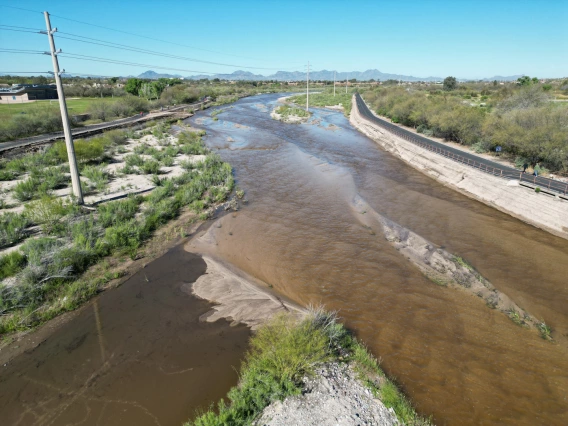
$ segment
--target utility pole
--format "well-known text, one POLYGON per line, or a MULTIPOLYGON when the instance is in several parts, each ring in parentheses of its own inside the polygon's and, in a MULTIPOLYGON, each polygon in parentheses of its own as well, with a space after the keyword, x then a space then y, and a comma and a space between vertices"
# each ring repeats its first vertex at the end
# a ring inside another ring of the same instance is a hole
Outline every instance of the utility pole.
POLYGON ((306 112, 310 111, 309 110, 309 71, 310 65, 308 60, 307 71, 307 75, 306 98, 306 112))
POLYGON ((334 71, 334 98, 336 94, 336 87, 335 89, 336 81, 336 71, 334 71))
POLYGON ((348 81, 346 77, 345 91, 346 95, 347 93, 347 87, 348 81))
POLYGON ((68 116, 66 103, 61 80, 61 75, 64 71, 60 72, 58 62, 57 56, 62 50, 56 51, 54 42, 53 35, 57 30, 57 28, 52 30, 50 22, 49 14, 46 10, 44 13, 46 24, 46 33, 48 37, 50 46, 50 53, 45 53, 51 55, 54 69, 53 73, 55 78, 59 101, 62 121, 68 155, 73 192, 79 205, 83 204, 83 197, 77 164, 75 155, 74 146, 68 116))

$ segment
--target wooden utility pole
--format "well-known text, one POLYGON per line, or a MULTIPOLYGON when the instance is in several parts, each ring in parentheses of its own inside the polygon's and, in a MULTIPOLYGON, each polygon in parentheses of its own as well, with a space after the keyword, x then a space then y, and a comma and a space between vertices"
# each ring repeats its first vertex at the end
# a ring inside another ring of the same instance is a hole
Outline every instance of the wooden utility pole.
POLYGON ((61 80, 61 75, 64 71, 60 72, 58 62, 57 56, 62 50, 56 51, 54 42, 53 35, 57 30, 57 28, 52 30, 50 22, 49 14, 46 10, 44 13, 46 24, 46 33, 48 37, 50 46, 50 53, 45 53, 51 55, 52 59, 57 90, 66 145, 68 156, 73 192, 79 205, 83 204, 83 197, 77 164, 75 155, 74 146, 68 116, 67 108, 61 80))

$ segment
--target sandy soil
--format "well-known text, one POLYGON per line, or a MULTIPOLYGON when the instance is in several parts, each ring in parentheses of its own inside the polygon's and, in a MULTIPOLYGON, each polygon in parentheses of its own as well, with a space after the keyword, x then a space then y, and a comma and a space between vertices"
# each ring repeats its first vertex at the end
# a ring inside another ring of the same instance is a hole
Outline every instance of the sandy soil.
POLYGON ((287 398, 283 402, 277 401, 265 409, 261 417, 254 422, 254 426, 278 426, 299 425, 304 426, 338 425, 342 426, 361 425, 394 426, 400 424, 392 409, 388 409, 380 400, 374 398, 370 391, 359 382, 350 368, 333 362, 318 369, 314 378, 304 377, 304 388, 301 396, 287 398))
MULTIPOLYGON (((129 194, 146 192, 152 190, 155 186, 151 180, 151 175, 137 174, 124 174, 120 171, 125 165, 125 157, 133 152, 136 147, 143 144, 162 150, 170 144, 174 144, 178 139, 174 136, 168 136, 166 140, 160 141, 153 135, 146 135, 139 139, 129 139, 123 147, 126 152, 120 153, 115 153, 104 169, 112 175, 106 189, 102 193, 94 191, 84 194, 85 205, 92 205, 104 201, 123 197, 129 194)), ((27 179, 29 175, 25 174, 16 180, 0 182, 0 190, 6 203, 14 207, 2 210, 3 212, 12 211, 18 212, 23 211, 25 203, 21 203, 12 197, 11 189, 20 182, 27 179)), ((170 167, 161 167, 162 173, 159 177, 175 177, 180 175, 185 171, 180 165, 182 161, 198 162, 204 160, 205 155, 188 155, 180 154, 175 157, 174 165, 170 167)), ((69 187, 53 191, 54 195, 61 197, 67 197, 72 193, 71 185, 69 187)), ((145 159, 153 158, 148 155, 140 155, 145 159)), ((83 176, 81 179, 88 184, 89 180, 83 176)))

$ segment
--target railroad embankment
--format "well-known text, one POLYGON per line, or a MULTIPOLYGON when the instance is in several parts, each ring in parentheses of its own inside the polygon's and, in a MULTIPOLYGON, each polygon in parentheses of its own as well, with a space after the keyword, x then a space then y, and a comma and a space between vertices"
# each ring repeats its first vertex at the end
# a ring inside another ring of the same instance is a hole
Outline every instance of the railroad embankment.
POLYGON ((483 172, 434 153, 401 138, 391 133, 363 117, 358 110, 357 104, 354 100, 350 116, 350 122, 361 132, 376 142, 383 148, 404 161, 413 167, 443 184, 464 194, 530 224, 568 240, 568 202, 562 198, 542 190, 538 192, 533 188, 521 185, 518 180, 506 180, 483 172))

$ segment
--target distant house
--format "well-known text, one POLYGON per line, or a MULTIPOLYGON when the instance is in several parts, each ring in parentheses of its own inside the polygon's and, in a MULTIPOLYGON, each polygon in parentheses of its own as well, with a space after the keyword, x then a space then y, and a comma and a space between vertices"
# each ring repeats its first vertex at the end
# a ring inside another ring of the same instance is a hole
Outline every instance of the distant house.
POLYGON ((0 104, 31 102, 30 101, 49 99, 58 99, 56 87, 55 85, 40 85, 24 84, 22 85, 14 85, 8 88, 0 88, 0 104))

